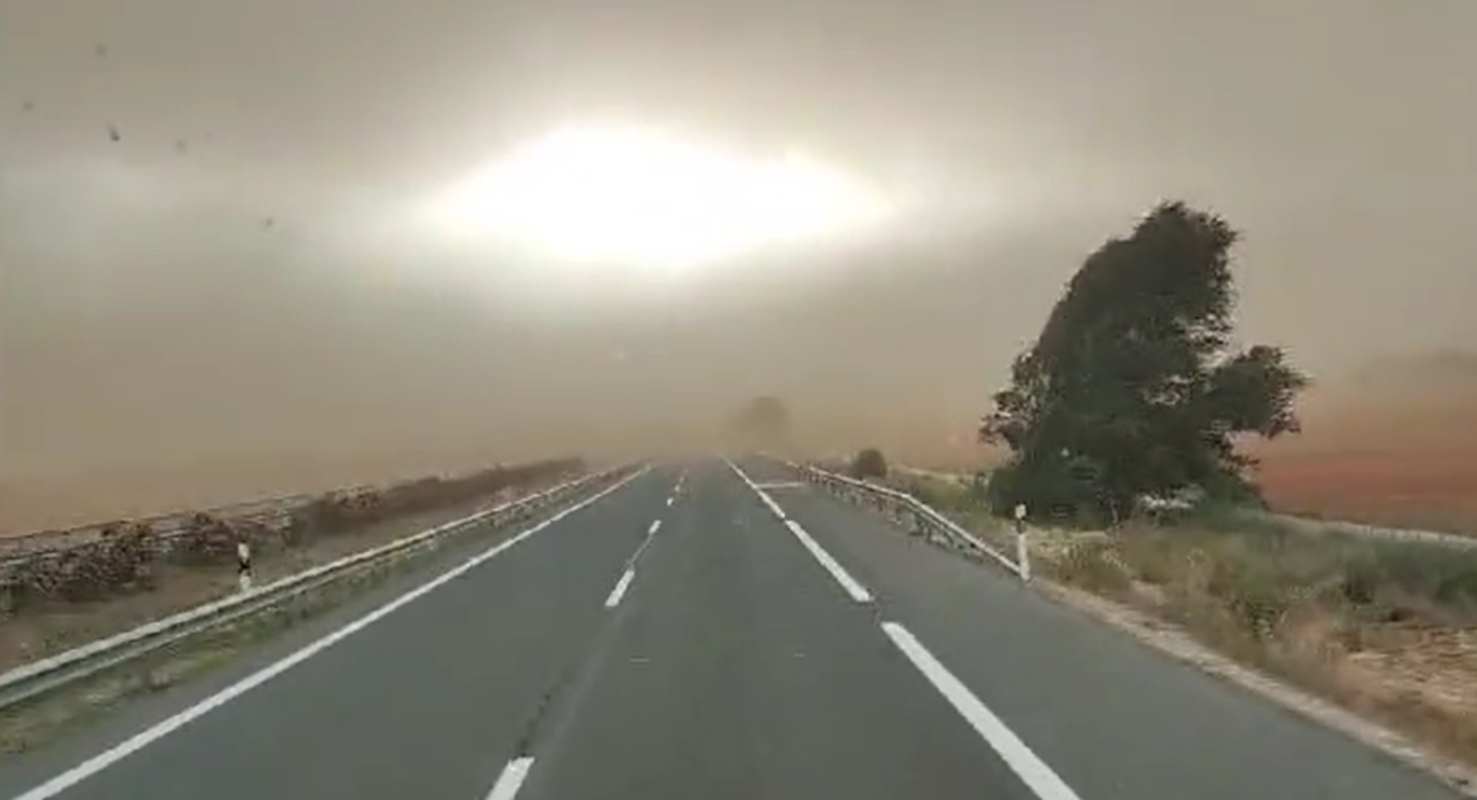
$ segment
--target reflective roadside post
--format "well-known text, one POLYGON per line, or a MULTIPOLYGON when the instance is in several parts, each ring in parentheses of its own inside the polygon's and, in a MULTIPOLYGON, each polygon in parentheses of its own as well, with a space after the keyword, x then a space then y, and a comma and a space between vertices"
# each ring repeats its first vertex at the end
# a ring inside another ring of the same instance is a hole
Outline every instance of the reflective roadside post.
POLYGON ((239 590, 243 592, 250 591, 253 585, 252 564, 252 554, 249 542, 244 535, 238 535, 236 550, 238 561, 238 578, 239 590))
POLYGON ((1030 581, 1030 568, 1026 537, 1025 519, 1027 512, 1026 504, 1017 504, 1014 509, 1016 533, 1017 558, 1020 571, 1020 576, 1024 583, 1030 581))

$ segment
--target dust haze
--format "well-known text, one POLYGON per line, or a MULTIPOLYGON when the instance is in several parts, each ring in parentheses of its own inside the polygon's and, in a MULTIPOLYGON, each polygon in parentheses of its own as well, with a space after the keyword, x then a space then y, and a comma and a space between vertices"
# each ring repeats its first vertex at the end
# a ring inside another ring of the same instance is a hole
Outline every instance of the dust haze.
MULTIPOLYGON (((1472 431, 1477 239, 1468 216, 1477 203, 1477 5, 1466 2, 1135 3, 825 2, 225 3, 0 0, 0 530, 14 531, 93 518, 569 453, 599 458, 694 451, 717 445, 721 420, 753 395, 777 395, 789 405, 797 447, 818 454, 877 444, 899 460, 963 466, 989 460, 973 433, 1013 354, 1034 338, 1063 284, 1090 251, 1165 196, 1220 212, 1246 235, 1237 252, 1239 335, 1281 345, 1319 384, 1304 406, 1305 437, 1261 451, 1268 461, 1359 451, 1412 463, 1477 455, 1472 431), (637 124, 762 160, 799 149, 874 187, 894 211, 884 224, 796 244, 762 245, 695 264, 569 263, 507 248, 458 246, 413 223, 424 198, 560 125, 637 124)), ((1468 469, 1454 491, 1472 495, 1468 469)))

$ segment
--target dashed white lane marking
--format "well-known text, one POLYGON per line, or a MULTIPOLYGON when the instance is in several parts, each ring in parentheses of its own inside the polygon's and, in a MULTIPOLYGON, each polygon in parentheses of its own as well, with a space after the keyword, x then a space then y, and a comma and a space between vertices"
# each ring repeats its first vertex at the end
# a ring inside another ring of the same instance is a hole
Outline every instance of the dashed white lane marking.
POLYGON ((670 507, 673 503, 674 502, 674 498, 669 496, 666 500, 666 506, 670 507))
POLYGON ((647 534, 640 545, 627 562, 628 569, 633 567, 653 540, 655 535, 661 526, 661 520, 655 520, 649 528, 647 534))
POLYGON ((867 589, 849 575, 849 573, 796 522, 787 518, 782 509, 735 464, 725 459, 733 472, 757 494, 819 563, 825 568, 855 602, 862 603, 872 602, 873 598, 867 589))
POLYGON ((525 757, 514 758, 505 767, 492 788, 486 796, 486 800, 512 800, 524 782, 534 762, 534 757, 525 757))
POLYGON ((785 524, 801 543, 832 576, 856 603, 869 603, 874 599, 865 587, 858 582, 794 520, 787 520, 785 524))
POLYGON ((629 477, 490 548, 442 574, 275 662, 141 732, 88 759, 75 767, 18 796, 13 800, 44 800, 55 796, 124 758, 271 679, 461 575, 571 514, 595 502, 644 474, 648 469, 643 469, 629 477))
POLYGON ((919 640, 898 622, 882 622, 881 626, 885 633, 946 699, 1000 756, 1022 781, 1042 800, 1080 800, 1077 794, 1043 761, 1032 751, 955 676, 925 648, 919 640))
POLYGON ((631 582, 634 577, 634 570, 628 568, 624 573, 605 601, 605 608, 614 608, 619 604, 631 582))
POLYGON ((605 608, 614 608, 619 604, 634 577, 634 567, 644 552, 652 542, 655 535, 661 526, 661 519, 652 522, 645 537, 637 549, 626 562, 626 570, 606 600, 605 608))

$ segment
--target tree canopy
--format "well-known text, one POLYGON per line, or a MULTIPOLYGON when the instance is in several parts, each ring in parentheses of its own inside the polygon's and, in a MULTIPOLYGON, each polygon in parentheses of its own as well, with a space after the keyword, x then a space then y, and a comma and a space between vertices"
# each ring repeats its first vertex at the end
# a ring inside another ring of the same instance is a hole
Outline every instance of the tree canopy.
POLYGON ((751 445, 772 446, 784 443, 788 439, 790 424, 789 412, 784 403, 776 397, 768 396, 760 396, 752 399, 732 419, 732 428, 751 445))
POLYGON ((866 478, 870 477, 885 478, 888 473, 888 466, 884 455, 878 448, 865 448, 858 452, 851 463, 851 471, 853 476, 859 478, 866 478))
POLYGON ((1154 208, 1127 238, 1111 239, 1090 255, 1070 281, 1033 346, 1015 358, 1008 387, 994 395, 994 410, 982 420, 981 439, 1010 446, 1014 457, 990 482, 999 508, 1024 502, 1035 511, 1092 511, 1116 520, 1130 511, 1135 498, 1197 486, 1212 491, 1249 487, 1243 476, 1252 460, 1234 450, 1233 435, 1250 432, 1269 437, 1299 431, 1292 401, 1308 379, 1288 365, 1281 348, 1260 345, 1230 353, 1234 299, 1229 252, 1239 235, 1221 217, 1169 201, 1154 208))

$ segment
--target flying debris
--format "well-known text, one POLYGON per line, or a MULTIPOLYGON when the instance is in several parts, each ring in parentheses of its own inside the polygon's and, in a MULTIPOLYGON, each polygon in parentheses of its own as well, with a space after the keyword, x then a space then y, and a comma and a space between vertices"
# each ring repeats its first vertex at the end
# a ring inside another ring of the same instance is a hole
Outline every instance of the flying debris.
POLYGON ((187 139, 177 139, 174 143, 174 148, 177 153, 183 155, 187 154, 189 147, 187 139))
POLYGON ((263 218, 261 225, 263 230, 271 229, 275 224, 275 218, 270 216, 263 218))
POLYGON ((117 142, 121 141, 121 135, 116 126, 111 124, 106 127, 110 141, 117 142))

